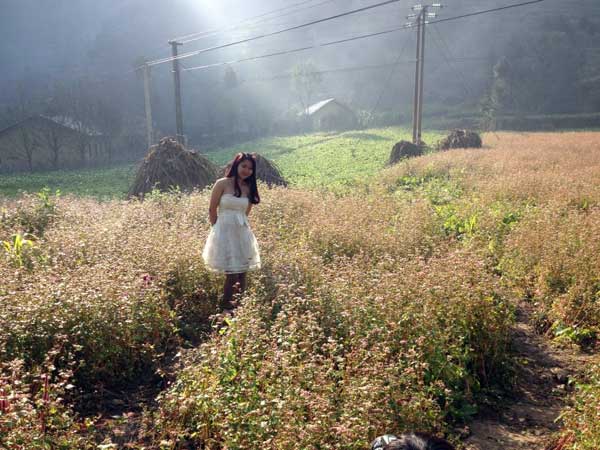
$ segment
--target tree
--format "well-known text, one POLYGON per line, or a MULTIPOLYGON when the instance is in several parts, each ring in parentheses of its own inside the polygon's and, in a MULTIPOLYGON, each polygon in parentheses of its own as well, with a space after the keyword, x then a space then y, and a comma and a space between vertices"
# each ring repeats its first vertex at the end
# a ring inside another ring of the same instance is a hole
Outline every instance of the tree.
POLYGON ((85 81, 81 80, 74 84, 67 86, 60 84, 55 85, 54 92, 48 106, 48 111, 55 121, 75 131, 72 141, 79 155, 80 163, 83 166, 88 163, 89 149, 89 145, 91 140, 91 135, 94 131, 94 117, 95 111, 93 93, 93 89, 86 85, 85 81))
MULTIPOLYGON (((29 128, 25 124, 18 128, 16 139, 17 148, 25 159, 30 172, 33 172, 33 159, 34 155, 40 146, 38 137, 33 127, 29 128)), ((33 100, 27 96, 23 85, 18 86, 18 105, 15 111, 17 121, 23 121, 32 116, 34 112, 35 108, 33 104, 33 100)))
POLYGON ((228 65, 225 70, 224 77, 224 84, 226 89, 232 89, 238 86, 238 80, 236 72, 234 71, 232 67, 228 65))
POLYGON ((100 99, 93 104, 93 122, 99 132, 102 134, 108 161, 110 164, 113 160, 114 154, 114 144, 115 138, 119 136, 123 130, 123 116, 120 110, 114 105, 105 101, 100 99))
POLYGON ((317 67, 312 62, 308 61, 295 65, 292 71, 292 89, 297 96, 302 108, 302 112, 305 114, 309 107, 314 102, 315 94, 322 82, 322 74, 318 72, 317 67))
POLYGON ((67 144, 68 140, 67 135, 59 131, 58 127, 49 123, 47 127, 42 128, 40 131, 40 136, 41 144, 47 147, 51 156, 51 164, 54 169, 58 169, 60 162, 60 156, 67 144))

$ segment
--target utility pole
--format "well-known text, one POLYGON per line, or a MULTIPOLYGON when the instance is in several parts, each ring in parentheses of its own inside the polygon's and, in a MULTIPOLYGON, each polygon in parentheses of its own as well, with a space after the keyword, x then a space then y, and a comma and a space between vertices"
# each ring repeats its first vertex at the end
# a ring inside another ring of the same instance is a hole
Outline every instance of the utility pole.
POLYGON ((425 52, 425 28, 427 23, 425 19, 427 15, 427 6, 423 6, 420 16, 420 21, 421 25, 420 27, 421 39, 420 72, 419 79, 420 77, 419 88, 419 102, 418 109, 419 113, 418 117, 417 136, 417 143, 421 144, 422 121, 423 105, 423 98, 424 74, 425 52))
POLYGON ((421 70, 420 72, 421 54, 421 20, 419 15, 417 22, 417 39, 416 58, 415 81, 415 85, 413 105, 413 143, 418 145, 418 124, 417 118, 419 114, 419 110, 420 78, 421 70))
POLYGON ((183 145, 185 142, 185 138, 183 130, 182 103, 181 96, 180 71, 179 64, 177 57, 178 55, 178 51, 177 47, 183 44, 176 41, 168 41, 172 48, 173 68, 175 91, 176 124, 177 130, 177 141, 183 145))
MULTIPOLYGON (((417 37, 416 64, 415 71, 415 84, 413 106, 413 143, 417 145, 421 144, 422 121, 424 82, 425 43, 426 26, 428 23, 427 18, 434 18, 438 14, 429 12, 428 8, 441 8, 444 6, 439 3, 431 4, 419 4, 412 7, 413 11, 419 11, 418 14, 413 13, 407 16, 407 19, 416 19, 417 37)), ((404 25, 407 27, 414 27, 415 23, 409 22, 404 25)))
POLYGON ((151 106, 150 83, 150 66, 146 63, 145 63, 142 70, 143 70, 144 87, 145 103, 147 137, 148 149, 153 145, 153 136, 152 113, 151 106))

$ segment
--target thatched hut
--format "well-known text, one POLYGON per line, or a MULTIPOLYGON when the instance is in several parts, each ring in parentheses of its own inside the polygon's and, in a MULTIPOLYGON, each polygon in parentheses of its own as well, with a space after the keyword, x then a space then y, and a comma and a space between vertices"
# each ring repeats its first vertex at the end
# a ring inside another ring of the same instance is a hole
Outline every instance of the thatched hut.
POLYGON ((196 152, 185 149, 174 137, 165 137, 156 145, 152 146, 139 167, 135 180, 129 191, 128 196, 141 196, 155 189, 166 191, 176 187, 184 191, 189 191, 195 188, 201 189, 216 182, 219 168, 209 160, 196 152))
POLYGON ((437 144, 438 150, 446 150, 456 148, 482 148, 482 141, 480 135, 477 133, 469 130, 455 129, 445 138, 437 144))
MULTIPOLYGON (((280 170, 274 162, 260 155, 255 153, 254 156, 256 160, 256 179, 262 181, 270 187, 274 185, 286 187, 288 184, 281 174, 280 170)), ((220 169, 220 176, 225 176, 231 164, 229 163, 220 169)))
POLYGON ((393 147, 388 161, 388 165, 393 165, 406 158, 414 157, 423 155, 424 150, 424 146, 411 143, 411 142, 402 140, 396 143, 393 147))

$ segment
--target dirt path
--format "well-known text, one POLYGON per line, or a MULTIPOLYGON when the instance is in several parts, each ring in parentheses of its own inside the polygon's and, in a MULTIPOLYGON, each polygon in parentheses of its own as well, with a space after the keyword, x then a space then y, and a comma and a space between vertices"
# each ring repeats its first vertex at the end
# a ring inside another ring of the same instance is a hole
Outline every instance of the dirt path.
POLYGON ((531 323, 531 310, 529 305, 523 303, 518 307, 516 324, 514 330, 514 343, 518 365, 517 382, 514 395, 508 400, 505 408, 498 412, 485 412, 470 425, 472 434, 465 442, 467 450, 518 450, 523 449, 544 450, 561 425, 557 419, 562 409, 567 403, 572 389, 568 382, 582 373, 593 361, 600 361, 600 354, 587 354, 574 349, 559 349, 551 345, 546 338, 536 333, 531 323))

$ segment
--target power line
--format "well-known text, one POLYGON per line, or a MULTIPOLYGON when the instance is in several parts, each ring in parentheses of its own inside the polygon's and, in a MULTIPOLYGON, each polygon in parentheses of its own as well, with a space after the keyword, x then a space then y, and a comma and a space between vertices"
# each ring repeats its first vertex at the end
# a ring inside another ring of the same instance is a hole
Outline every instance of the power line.
MULTIPOLYGON (((399 28, 395 28, 388 30, 356 36, 350 38, 338 40, 287 50, 256 56, 198 66, 186 68, 183 71, 193 71, 246 62, 276 56, 280 56, 305 51, 311 49, 333 45, 385 34, 403 30, 414 26, 404 26, 399 28)), ((532 2, 528 2, 516 5, 511 5, 499 8, 471 13, 467 15, 458 16, 445 19, 442 21, 454 20, 465 17, 512 8, 538 2, 545 0, 536 0, 532 2)), ((452 58, 452 60, 472 60, 487 59, 481 57, 475 58, 463 57, 465 58, 452 58)), ((450 61, 443 52, 443 54, 449 65, 450 61)), ((444 50, 440 44, 440 48, 444 53, 444 50)), ((428 22, 431 24, 440 21, 428 22)))
POLYGON ((394 29, 362 35, 352 37, 344 39, 338 40, 292 49, 256 56, 223 62, 214 63, 205 65, 186 68, 185 71, 190 71, 199 70, 233 64, 255 60, 276 56, 295 53, 307 50, 339 44, 369 37, 385 34, 404 29, 405 28, 394 28, 394 29))
POLYGON ((310 26, 328 21, 380 7, 399 2, 400 0, 387 0, 382 2, 353 10, 298 25, 273 32, 264 34, 241 40, 221 45, 198 50, 181 54, 176 57, 165 58, 147 63, 152 66, 153 65, 169 62, 175 59, 181 59, 215 50, 229 47, 280 34, 287 32, 296 30, 310 26))
POLYGON ((173 40, 183 43, 194 41, 196 37, 205 37, 206 35, 217 34, 225 31, 229 31, 240 28, 240 26, 248 22, 265 17, 266 16, 278 12, 290 9, 297 6, 301 6, 305 4, 313 2, 315 0, 306 0, 291 5, 254 16, 238 21, 232 25, 220 28, 213 28, 213 29, 201 32, 193 33, 172 39, 173 40))
MULTIPOLYGON (((403 65, 411 65, 415 63, 415 59, 402 60, 398 59, 395 62, 378 64, 353 66, 307 72, 308 75, 319 74, 326 74, 335 73, 350 72, 388 68, 403 65)), ((238 84, 261 82, 265 82, 282 79, 291 78, 295 75, 291 73, 288 72, 268 77, 259 77, 242 79, 238 80, 238 84)), ((490 58, 486 57, 460 57, 458 58, 454 58, 454 61, 471 61, 486 60, 490 58)), ((212 86, 217 84, 215 83, 207 83, 212 86)), ((185 69, 190 70, 182 64, 181 64, 185 69)), ((195 76, 195 72, 190 72, 195 76)), ((201 77, 196 79, 201 80, 201 77)))
MULTIPOLYGON (((459 16, 447 18, 428 22, 431 24, 453 20, 502 10, 541 2, 546 0, 534 0, 536 1, 531 1, 488 10, 480 11, 459 16)), ((355 40, 387 34, 406 29, 413 28, 413 26, 402 26, 404 27, 395 28, 379 32, 362 35, 347 39, 325 43, 321 46, 334 45, 340 43, 348 42, 355 40)), ((128 75, 132 74, 138 70, 143 68, 143 65, 136 68, 124 71, 120 70, 116 70, 105 75, 109 77, 114 77, 120 75, 128 75)), ((86 80, 89 84, 102 83, 111 81, 113 80, 103 79, 86 80)), ((487 59, 485 58, 472 58, 466 57, 464 58, 455 58, 456 61, 464 60, 487 59)), ((160 60, 150 61, 154 63, 163 62, 163 59, 159 59, 160 60)), ((600 50, 600 48, 589 48, 585 50, 600 50)), ((172 59, 170 58, 164 58, 166 63, 172 59)), ((189 70, 193 70, 196 68, 190 68, 189 70)), ((316 48, 314 46, 310 48, 316 48)), ((218 49, 219 47, 214 48, 218 49)))
POLYGON ((183 44, 191 42, 228 31, 232 31, 242 29, 251 29, 256 28, 258 24, 290 15, 301 11, 315 8, 337 0, 326 0, 316 4, 303 8, 299 8, 289 12, 272 17, 257 21, 246 26, 242 26, 245 23, 261 17, 292 8, 295 6, 299 6, 316 1, 314 0, 308 0, 287 7, 278 9, 273 11, 246 19, 231 26, 219 29, 215 29, 193 34, 176 39, 175 40, 183 44))
MULTIPOLYGON (((290 20, 267 24, 251 26, 240 28, 239 27, 239 31, 232 30, 232 33, 229 33, 227 36, 233 39, 242 39, 248 35, 247 31, 259 28, 263 28, 266 26, 280 27, 285 26, 291 26, 296 22, 290 20)), ((377 14, 377 10, 369 13, 365 13, 363 17, 366 18, 365 19, 371 15, 377 14)), ((185 45, 188 41, 179 42, 185 45)), ((213 34, 205 36, 206 37, 213 36, 213 34)), ((215 36, 221 33, 214 33, 215 36)), ((333 0, 328 0, 326 3, 333 0)))
POLYGON ((432 34, 433 39, 438 45, 442 53, 442 56, 446 62, 447 66, 452 70, 455 70, 458 74, 464 90, 466 95, 472 96, 471 90, 467 87, 466 78, 462 72, 454 65, 451 59, 452 58, 452 54, 442 35, 436 27, 432 27, 436 34, 438 35, 432 34))
POLYGON ((450 21, 465 18, 479 15, 494 12, 496 12, 513 8, 534 4, 539 3, 546 0, 532 0, 526 2, 515 4, 508 5, 501 7, 469 13, 461 15, 448 18, 440 19, 432 21, 428 21, 428 24, 432 24, 450 21))
MULTIPOLYGON (((230 43, 181 54, 176 58, 181 59, 198 55, 203 53, 228 47, 279 34, 330 20, 377 7, 382 6, 400 1, 401 0, 389 0, 384 2, 333 16, 321 19, 293 27, 262 35, 230 43)), ((509 9, 533 4, 542 2, 546 0, 533 0, 531 1, 509 5, 502 7, 490 9, 432 21, 428 21, 428 24, 432 24, 451 21, 460 19, 509 9)), ((356 36, 351 38, 334 41, 310 47, 313 48, 337 44, 381 35, 408 29, 415 28, 416 24, 410 24, 379 32, 356 36)), ((150 66, 173 61, 172 57, 148 62, 150 66)), ((191 68, 187 70, 192 70, 195 68, 191 68)))
POLYGON ((299 48, 282 51, 251 57, 234 60, 223 62, 214 63, 200 66, 189 67, 184 69, 184 71, 192 71, 205 69, 233 64, 250 61, 261 59, 269 57, 278 56, 299 52, 314 48, 316 46, 308 46, 299 48))
MULTIPOLYGON (((388 86, 390 82, 392 76, 395 70, 397 65, 399 65, 400 60, 409 40, 406 40, 403 47, 400 51, 397 59, 395 63, 390 70, 387 79, 382 88, 375 104, 371 110, 369 116, 371 116, 378 107, 380 103, 384 93, 388 86)), ((412 60, 411 63, 415 63, 412 60)))

